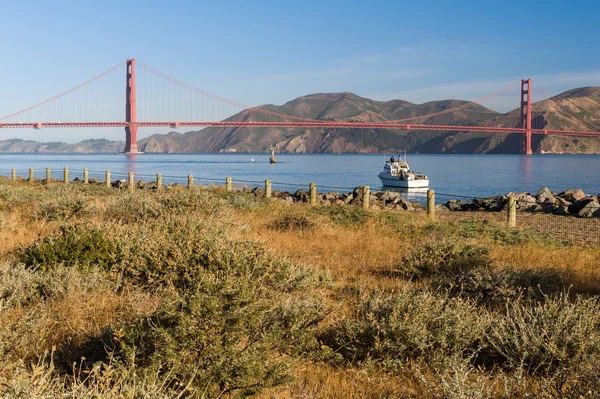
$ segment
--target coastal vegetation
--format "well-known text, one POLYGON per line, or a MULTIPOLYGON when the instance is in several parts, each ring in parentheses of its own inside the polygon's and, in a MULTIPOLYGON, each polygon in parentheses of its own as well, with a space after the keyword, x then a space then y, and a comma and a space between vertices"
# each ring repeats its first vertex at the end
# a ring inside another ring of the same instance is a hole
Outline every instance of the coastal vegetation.
POLYGON ((354 205, 311 206, 258 196, 246 191, 227 192, 221 187, 170 188, 162 191, 107 189, 100 185, 29 184, 0 177, 0 398, 237 398, 444 398, 597 397, 600 386, 600 248, 508 226, 493 213, 439 212, 431 221, 422 210, 366 210, 354 205))

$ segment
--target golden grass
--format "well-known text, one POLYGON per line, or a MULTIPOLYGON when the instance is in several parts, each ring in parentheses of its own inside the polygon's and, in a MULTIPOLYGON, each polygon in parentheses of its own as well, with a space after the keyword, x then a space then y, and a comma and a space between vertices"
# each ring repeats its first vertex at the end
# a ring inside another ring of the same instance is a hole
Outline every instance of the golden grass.
MULTIPOLYGON (((432 238, 398 229, 384 217, 390 214, 403 218, 406 225, 418 230, 429 222, 424 212, 372 211, 364 224, 344 226, 333 223, 327 216, 317 215, 306 206, 291 206, 274 201, 267 206, 249 210, 222 209, 217 217, 233 238, 259 240, 277 255, 299 263, 329 271, 334 280, 333 290, 326 295, 329 302, 339 302, 325 323, 331 323, 347 316, 354 298, 352 292, 364 287, 371 288, 396 289, 408 282, 385 276, 382 272, 389 271, 416 247, 432 238), (274 221, 285 215, 302 215, 315 222, 314 229, 279 231, 270 227, 274 221), (351 288, 347 293, 341 288, 351 288)), ((158 306, 161 297, 134 291, 117 292, 106 289, 94 291, 73 290, 60 299, 0 311, 0 337, 10 344, 11 357, 29 360, 52 347, 77 346, 89 337, 99 335, 106 326, 130 321, 138 317, 152 313, 158 306)), ((261 397, 294 398, 349 398, 422 397, 422 393, 410 377, 401 373, 394 375, 378 371, 299 361, 293 371, 296 380, 286 386, 266 391, 261 397)), ((600 294, 600 246, 544 244, 534 241, 508 245, 486 237, 473 237, 464 240, 489 247, 493 262, 497 267, 514 266, 531 269, 559 271, 573 292, 600 294)), ((5 226, 0 232, 0 261, 4 261, 15 248, 32 242, 54 231, 60 223, 28 218, 26 207, 11 211, 0 210, 0 214, 5 226)), ((87 201, 85 219, 89 224, 99 224, 107 218, 107 210, 117 206, 126 206, 126 192, 108 197, 92 197, 87 201)), ((447 212, 438 214, 437 223, 441 225, 465 219, 485 220, 504 225, 506 215, 490 213, 447 212)), ((154 193, 145 192, 143 199, 152 200, 154 193)), ((190 213, 189 218, 210 217, 205 215, 190 213)))
POLYGON ((64 346, 73 347, 80 345, 90 336, 98 336, 104 327, 111 324, 131 321, 137 317, 150 314, 155 310, 158 300, 147 294, 139 292, 130 292, 118 294, 110 290, 82 291, 76 290, 57 300, 39 303, 31 307, 25 308, 13 308, 0 312, 0 319, 3 323, 0 327, 0 336, 4 338, 3 342, 9 342, 11 355, 16 359, 34 359, 51 348, 64 346))
POLYGON ((295 380, 291 383, 284 387, 265 391, 259 398, 298 399, 335 399, 339 398, 356 399, 396 398, 403 397, 423 397, 421 393, 408 378, 385 373, 370 373, 363 369, 337 367, 333 365, 308 363, 302 363, 297 366, 294 371, 295 380))

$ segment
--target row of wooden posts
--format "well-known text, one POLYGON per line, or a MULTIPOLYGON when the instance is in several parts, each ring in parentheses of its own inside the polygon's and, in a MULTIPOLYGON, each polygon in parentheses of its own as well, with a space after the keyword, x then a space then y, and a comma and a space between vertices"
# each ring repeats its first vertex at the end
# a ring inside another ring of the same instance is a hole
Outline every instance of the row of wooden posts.
MULTIPOLYGON (((516 199, 513 197, 508 197, 508 204, 507 220, 510 227, 516 227, 516 199)), ((435 190, 427 190, 427 214, 430 219, 435 219, 435 190)), ((317 185, 314 183, 309 183, 309 201, 310 205, 317 205, 317 185)), ((363 208, 368 209, 370 205, 370 190, 369 186, 363 186, 362 201, 363 199, 363 208)), ((272 190, 272 185, 271 180, 265 180, 264 194, 265 198, 271 198, 272 190)), ((133 191, 135 187, 133 172, 128 172, 128 190, 133 191)), ((105 187, 111 188, 111 174, 110 170, 105 170, 105 187)), ((162 174, 156 174, 156 180, 157 190, 162 190, 162 174)), ((233 182, 231 177, 226 177, 226 191, 231 192, 233 188, 232 184, 233 182)), ((89 183, 89 174, 88 169, 83 169, 83 184, 89 183)), ((64 169, 64 184, 69 184, 69 170, 66 166, 64 169)), ((46 184, 51 183, 51 172, 50 168, 46 168, 46 184)), ((31 184, 34 180, 34 169, 30 167, 28 180, 31 184)), ((191 189, 194 185, 192 175, 188 175, 188 180, 187 187, 191 189)), ((17 181, 16 170, 14 167, 11 171, 13 181, 17 181)))

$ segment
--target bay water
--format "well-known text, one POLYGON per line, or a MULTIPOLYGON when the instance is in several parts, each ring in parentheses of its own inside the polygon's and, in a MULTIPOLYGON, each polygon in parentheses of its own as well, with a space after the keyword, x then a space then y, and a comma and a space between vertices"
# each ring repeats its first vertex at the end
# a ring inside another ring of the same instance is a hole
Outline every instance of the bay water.
MULTIPOLYGON (((277 164, 269 164, 269 154, 143 154, 137 155, 111 154, 0 154, 0 175, 9 176, 11 168, 16 168, 19 176, 28 177, 28 168, 34 168, 35 177, 45 179, 45 168, 51 168, 53 178, 62 179, 64 167, 68 167, 70 180, 76 177, 82 178, 84 168, 88 168, 90 177, 104 179, 105 170, 110 170, 112 180, 126 178, 128 172, 133 172, 136 180, 153 181, 160 172, 165 183, 175 182, 187 184, 187 175, 193 175, 196 184, 224 184, 226 177, 232 177, 235 185, 263 186, 265 178, 272 180, 274 190, 294 191, 301 188, 307 189, 310 182, 316 183, 319 192, 334 191, 351 191, 355 186, 368 185, 372 191, 383 188, 377 175, 382 169, 391 154, 277 154, 277 164)), ((556 192, 577 188, 589 194, 600 194, 600 155, 466 155, 444 154, 409 154, 407 159, 411 168, 430 177, 430 188, 436 190, 437 202, 443 202, 452 197, 485 197, 513 192, 535 192, 544 185, 556 192)), ((409 199, 421 202, 425 201, 425 190, 419 190, 406 193, 409 199)))

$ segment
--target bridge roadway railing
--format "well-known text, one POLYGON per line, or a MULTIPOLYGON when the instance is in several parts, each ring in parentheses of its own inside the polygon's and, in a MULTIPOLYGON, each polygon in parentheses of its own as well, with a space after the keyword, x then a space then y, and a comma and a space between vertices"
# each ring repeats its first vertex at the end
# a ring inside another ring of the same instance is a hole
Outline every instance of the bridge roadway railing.
POLYGON ((246 190, 265 197, 275 196, 293 202, 303 201, 313 205, 340 203, 358 205, 368 209, 413 209, 425 211, 432 222, 444 220, 473 226, 468 234, 492 233, 504 241, 518 243, 533 236, 568 244, 600 245, 600 195, 586 197, 571 203, 555 197, 541 201, 525 193, 484 198, 437 192, 428 189, 423 204, 407 204, 394 196, 385 196, 383 191, 371 191, 368 186, 354 187, 306 184, 266 180, 245 180, 192 176, 139 174, 93 170, 62 169, 58 170, 20 168, 0 169, 0 175, 13 180, 28 181, 32 178, 31 183, 48 184, 46 180, 50 176, 50 183, 84 182, 86 178, 89 182, 111 187, 133 190, 140 188, 158 190, 179 185, 185 187, 224 187, 227 191, 246 190), (502 234, 494 230, 495 226, 502 226, 506 228, 502 234))

